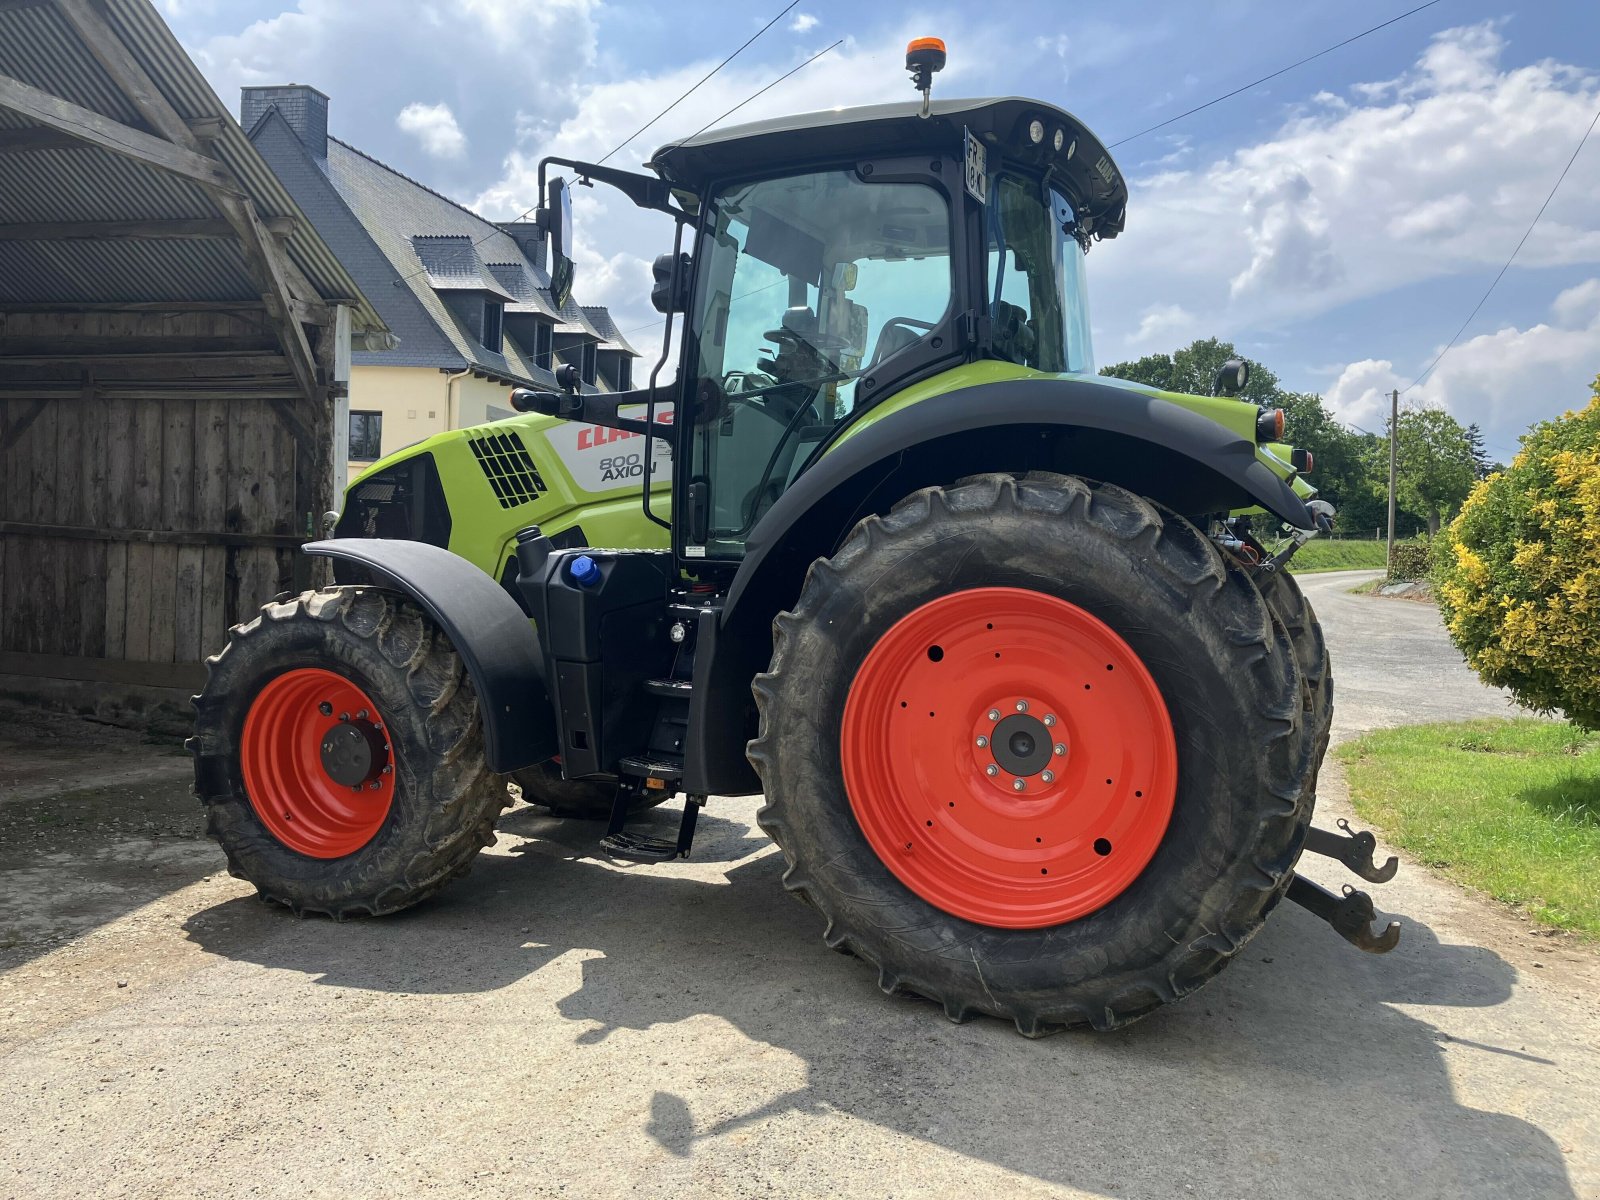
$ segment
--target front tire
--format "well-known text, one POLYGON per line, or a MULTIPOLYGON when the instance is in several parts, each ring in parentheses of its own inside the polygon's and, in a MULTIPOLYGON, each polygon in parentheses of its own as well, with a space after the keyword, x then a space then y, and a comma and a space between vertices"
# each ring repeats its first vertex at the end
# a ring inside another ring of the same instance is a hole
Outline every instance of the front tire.
POLYGON ((788 859, 785 883, 824 915, 826 942, 874 963, 885 991, 903 989, 934 999, 956 1021, 980 1012, 1010 1019, 1030 1037, 1080 1024, 1113 1029, 1202 986, 1252 937, 1287 886, 1303 837, 1301 684, 1292 647, 1251 581, 1190 523, 1122 489, 1069 477, 988 475, 912 494, 885 516, 864 519, 833 558, 813 563, 795 609, 777 617, 771 669, 754 681, 762 725, 749 753, 767 791, 760 819, 788 859), (975 748, 1004 702, 1022 700, 1058 719, 1068 751, 1055 781, 1044 785, 1029 726, 993 775, 975 748), (1081 613, 1055 643, 1006 605, 1020 596, 1025 609, 1081 613), (948 635, 923 647, 898 634, 917 622, 950 603, 948 635), (1132 870, 1094 872, 1089 855, 1121 856, 1124 845, 1148 856, 1132 870), (1143 726, 1111 734, 1094 688, 1143 726), (895 735, 898 722, 932 727, 947 719, 959 733, 895 735), (1162 714, 1169 718, 1173 774, 1164 780, 1162 714), (1156 701, 1137 698, 1141 671, 1155 685, 1156 701), (933 872, 910 869, 910 860, 940 860, 933 872), (1061 886, 1058 866, 1084 887, 1061 886), (887 653, 888 673, 869 661, 887 653), (885 770, 862 769, 877 754, 885 770), (1022 780, 1014 807, 1006 791, 1022 780))
POLYGON ((232 874, 255 884, 263 898, 286 905, 299 915, 319 913, 336 918, 391 913, 422 900, 467 870, 479 850, 494 843, 493 821, 509 802, 504 779, 487 770, 477 695, 450 641, 416 605, 395 593, 360 587, 333 587, 266 605, 254 620, 231 629, 228 645, 208 662, 208 683, 196 699, 196 735, 189 744, 196 761, 196 789, 232 874))

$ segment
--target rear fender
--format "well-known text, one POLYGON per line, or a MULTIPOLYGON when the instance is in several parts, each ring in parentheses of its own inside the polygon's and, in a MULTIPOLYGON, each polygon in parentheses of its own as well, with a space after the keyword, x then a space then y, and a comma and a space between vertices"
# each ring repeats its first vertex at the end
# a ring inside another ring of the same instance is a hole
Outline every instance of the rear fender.
POLYGON ((771 619, 796 599, 810 563, 833 552, 861 517, 885 510, 916 489, 987 471, 1057 470, 1122 485, 1190 515, 1259 505, 1294 527, 1313 528, 1313 518, 1293 489, 1260 460, 1254 442, 1179 404, 1133 389, 1089 379, 1042 378, 997 381, 935 395, 850 431, 798 477, 756 524, 727 595, 713 653, 704 665, 705 687, 696 679, 686 789, 727 794, 756 790, 757 780, 744 759, 744 744, 756 731, 750 682, 771 657, 771 619))
POLYGON ((483 718, 486 762, 490 769, 502 774, 547 760, 558 751, 557 731, 537 635, 525 612, 495 580, 465 559, 433 545, 408 540, 349 538, 308 543, 304 552, 359 566, 381 586, 409 595, 437 623, 461 657, 477 693, 483 718))

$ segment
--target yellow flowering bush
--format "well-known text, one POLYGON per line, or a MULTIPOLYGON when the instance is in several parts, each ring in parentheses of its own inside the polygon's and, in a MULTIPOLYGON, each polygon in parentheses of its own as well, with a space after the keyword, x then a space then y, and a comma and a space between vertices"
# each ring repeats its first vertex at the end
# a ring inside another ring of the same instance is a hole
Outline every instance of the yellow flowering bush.
POLYGON ((1560 711, 1583 728, 1600 729, 1600 381, 1587 407, 1533 427, 1509 469, 1480 482, 1446 531, 1435 554, 1436 592, 1450 635, 1486 683, 1508 687, 1522 704, 1543 712, 1560 711))

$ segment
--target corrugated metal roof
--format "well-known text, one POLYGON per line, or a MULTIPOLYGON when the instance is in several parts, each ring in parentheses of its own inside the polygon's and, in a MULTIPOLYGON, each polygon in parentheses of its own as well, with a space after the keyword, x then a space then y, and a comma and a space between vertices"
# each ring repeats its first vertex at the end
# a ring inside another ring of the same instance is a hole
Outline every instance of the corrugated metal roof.
MULTIPOLYGON (((0 293, 21 301, 259 299, 237 247, 230 242, 164 240, 139 242, 87 241, 18 251, 19 242, 6 247, 6 270, 0 293), (180 283, 189 289, 182 298, 171 294, 180 283)), ((324 299, 351 302, 356 330, 382 330, 384 323, 266 165, 148 0, 103 0, 98 9, 175 110, 184 120, 219 119, 221 132, 213 151, 262 215, 298 218, 287 242, 288 254, 324 299)), ((211 217, 218 214, 204 190, 170 174, 94 147, 0 155, 0 224, 50 220, 121 220, 211 217)), ((129 125, 142 126, 134 109, 54 6, 0 7, 0 72, 129 125)), ((27 128, 30 123, 7 116, 6 128, 27 128)))

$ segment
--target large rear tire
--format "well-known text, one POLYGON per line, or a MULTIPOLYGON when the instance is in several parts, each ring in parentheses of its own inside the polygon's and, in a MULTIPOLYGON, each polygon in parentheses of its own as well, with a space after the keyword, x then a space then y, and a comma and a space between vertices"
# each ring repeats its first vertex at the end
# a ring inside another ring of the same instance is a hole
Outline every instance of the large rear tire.
POLYGON ((286 905, 298 914, 380 915, 413 905, 467 870, 479 850, 494 843, 493 821, 509 801, 504 779, 486 768, 477 696, 454 648, 429 617, 403 596, 371 588, 335 586, 266 605, 254 620, 231 629, 227 646, 208 662, 208 683, 196 699, 196 736, 188 743, 195 757, 196 789, 232 874, 255 884, 263 898, 286 905))
POLYGON ((1073 1026, 1118 1027, 1198 988, 1243 948, 1287 887, 1304 836, 1302 687, 1291 641, 1247 576, 1190 523, 1122 489, 1069 477, 989 475, 919 492, 859 524, 836 555, 813 564, 794 610, 777 617, 772 665, 753 685, 762 720, 749 754, 767 790, 760 820, 787 857, 786 885, 826 918, 825 941, 873 963, 884 991, 903 989, 934 999, 956 1021, 980 1012, 1009 1019, 1030 1037, 1073 1026), (1019 709, 1054 718, 1046 740, 1064 736, 1040 768, 1034 727, 1002 725, 1019 709))
POLYGON ((1252 577, 1268 606, 1283 625, 1291 640, 1301 675, 1306 748, 1308 757, 1306 793, 1314 804, 1317 776, 1329 741, 1333 708, 1333 680, 1330 659, 1321 625, 1311 604, 1292 575, 1280 570, 1269 572, 1256 570, 1252 577))

